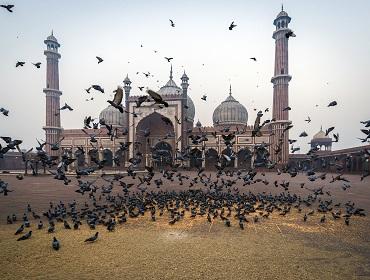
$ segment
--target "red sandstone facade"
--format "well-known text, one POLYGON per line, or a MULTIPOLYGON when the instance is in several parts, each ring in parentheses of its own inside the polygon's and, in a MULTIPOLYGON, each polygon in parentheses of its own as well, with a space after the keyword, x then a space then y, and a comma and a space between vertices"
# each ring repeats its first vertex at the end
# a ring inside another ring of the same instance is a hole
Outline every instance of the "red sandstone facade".
POLYGON ((59 110, 60 106, 60 97, 62 93, 59 89, 59 73, 58 62, 61 56, 58 52, 60 45, 55 37, 51 34, 44 42, 48 48, 44 52, 47 61, 46 82, 46 86, 43 90, 46 96, 46 124, 43 128, 46 134, 45 140, 48 144, 46 146, 46 151, 49 155, 54 156, 58 156, 60 151, 52 151, 50 144, 54 144, 60 140, 61 129, 60 112, 59 110))
POLYGON ((289 106, 288 92, 289 82, 291 79, 288 68, 288 42, 289 38, 288 33, 293 32, 287 27, 291 19, 283 9, 282 10, 274 21, 276 28, 273 34, 273 38, 275 39, 275 60, 274 77, 270 80, 273 84, 273 118, 275 121, 272 125, 273 134, 271 138, 271 160, 280 164, 287 164, 289 157, 289 130, 284 132, 284 129, 291 123, 289 120, 289 110, 283 110, 289 106))

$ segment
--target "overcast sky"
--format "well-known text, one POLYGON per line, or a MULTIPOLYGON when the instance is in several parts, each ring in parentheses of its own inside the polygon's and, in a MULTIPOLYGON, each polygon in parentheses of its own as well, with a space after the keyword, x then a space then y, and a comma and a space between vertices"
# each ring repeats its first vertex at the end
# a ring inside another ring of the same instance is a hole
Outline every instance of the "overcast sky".
MULTIPOLYGON (((199 119, 203 125, 212 125, 212 114, 217 105, 227 97, 229 84, 232 84, 233 96, 248 109, 250 125, 254 122, 257 110, 271 107, 273 89, 270 81, 273 74, 274 60, 273 20, 281 9, 281 0, 185 1, 148 1, 56 0, 40 1, 10 1, 16 6, 12 14, 0 9, 0 79, 1 83, 0 106, 10 110, 9 117, 0 116, 0 135, 23 139, 26 147, 35 146, 36 138, 45 139, 42 127, 45 123, 45 72, 44 39, 53 31, 61 46, 60 75, 61 104, 67 103, 76 109, 72 112, 62 112, 62 127, 67 128, 82 128, 84 116, 90 115, 97 117, 100 111, 106 107, 112 91, 128 74, 132 82, 132 94, 140 94, 138 86, 146 86, 156 89, 167 82, 170 65, 163 56, 173 57, 174 79, 178 86, 184 68, 190 79, 189 94, 196 106, 195 122, 199 119), (93 93, 95 100, 90 102, 84 100, 89 97, 84 90, 93 83, 103 85, 107 94, 93 93), (148 79, 141 74, 136 75, 136 71, 153 73, 155 77, 148 79), (27 61, 24 67, 15 68, 16 61, 27 61), (30 62, 43 62, 41 69, 36 69, 30 62), (227 29, 232 20, 237 26, 232 32, 227 29), (105 61, 97 66, 96 55, 103 57, 105 61), (200 99, 203 94, 208 94, 207 103, 200 99), (170 27, 169 18, 175 22, 175 28, 170 27), (258 62, 253 62, 249 57, 256 57, 258 62)), ((304 130, 310 135, 304 139, 299 138, 298 146, 306 151, 310 139, 323 125, 323 129, 333 126, 340 136, 340 142, 334 144, 334 149, 356 146, 362 144, 355 138, 361 136, 360 121, 370 119, 369 75, 370 71, 370 0, 300 1, 284 0, 284 9, 292 19, 290 26, 298 36, 289 40, 289 65, 292 78, 289 89, 290 117, 294 125, 289 138, 294 139, 304 130), (327 108, 328 102, 338 100, 338 107, 327 108), (303 121, 308 115, 313 121, 309 124, 303 121)))

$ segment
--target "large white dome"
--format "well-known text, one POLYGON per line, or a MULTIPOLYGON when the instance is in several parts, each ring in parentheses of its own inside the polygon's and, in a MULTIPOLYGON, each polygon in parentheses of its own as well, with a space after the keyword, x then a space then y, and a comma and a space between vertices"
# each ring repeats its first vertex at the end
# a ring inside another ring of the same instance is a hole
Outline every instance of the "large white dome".
POLYGON ((100 115, 99 116, 99 120, 104 119, 104 120, 107 125, 111 125, 115 127, 124 127, 126 123, 126 114, 121 112, 113 106, 109 105, 108 107, 101 111, 100 115))
POLYGON ((213 117, 213 122, 214 126, 231 125, 246 125, 248 120, 248 114, 247 109, 234 98, 231 94, 231 86, 230 88, 230 92, 228 97, 214 110, 213 117))

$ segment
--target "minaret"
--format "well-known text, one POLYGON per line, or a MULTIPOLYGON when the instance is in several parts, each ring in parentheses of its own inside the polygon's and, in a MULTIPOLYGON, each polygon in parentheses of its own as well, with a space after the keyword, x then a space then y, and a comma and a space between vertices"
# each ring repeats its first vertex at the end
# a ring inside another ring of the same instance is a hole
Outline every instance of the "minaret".
POLYGON ((124 82, 125 99, 126 115, 126 123, 125 125, 128 129, 129 127, 129 109, 130 111, 129 104, 129 99, 131 87, 131 82, 127 73, 126 77, 123 82, 124 82))
MULTIPOLYGON (((59 75, 58 62, 61 56, 58 52, 60 45, 57 40, 54 36, 53 32, 47 38, 44 42, 48 48, 44 52, 46 59, 47 63, 46 68, 46 86, 43 90, 46 96, 46 125, 42 128, 46 131, 46 135, 45 142, 52 144, 58 142, 60 138, 61 129, 60 112, 59 110, 60 106, 60 97, 62 93, 59 89, 59 75)), ((55 156, 59 156, 59 151, 52 151, 50 145, 46 145, 46 152, 50 155, 55 156)))
MULTIPOLYGON (((181 119, 183 120, 181 121, 182 127, 182 137, 181 141, 182 145, 181 149, 184 151, 187 146, 188 134, 187 136, 188 122, 186 119, 187 114, 187 97, 188 99, 187 92, 189 84, 188 83, 189 79, 184 70, 184 72, 181 78, 182 84, 181 82, 182 92, 182 106, 181 110, 182 114, 181 119)), ((171 67, 171 76, 172 74, 172 65, 171 67)))
POLYGON ((273 104, 272 117, 276 121, 272 123, 273 134, 272 139, 271 152, 272 160, 280 164, 285 164, 288 162, 289 152, 289 145, 288 141, 289 137, 288 131, 283 133, 284 128, 290 124, 289 117, 289 111, 284 109, 288 107, 288 88, 291 77, 288 70, 288 43, 289 37, 288 33, 292 31, 287 27, 291 20, 291 19, 284 10, 282 5, 282 10, 277 16, 273 23, 276 27, 276 29, 273 33, 273 39, 275 39, 275 62, 274 77, 270 80, 273 84, 273 104), (281 150, 277 155, 274 150, 278 149, 280 145, 281 150))

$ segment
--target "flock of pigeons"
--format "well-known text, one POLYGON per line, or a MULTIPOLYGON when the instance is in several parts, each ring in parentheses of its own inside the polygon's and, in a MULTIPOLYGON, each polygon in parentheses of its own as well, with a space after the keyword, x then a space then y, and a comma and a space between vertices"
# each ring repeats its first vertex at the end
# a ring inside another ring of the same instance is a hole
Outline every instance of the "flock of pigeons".
MULTIPOLYGON (((56 223, 62 223, 65 230, 78 230, 84 222, 94 232, 98 226, 104 226, 110 233, 119 225, 148 213, 154 223, 159 216, 167 215, 170 226, 186 218, 206 217, 210 225, 219 219, 229 228, 236 222, 242 231, 250 223, 260 223, 274 213, 284 217, 293 212, 302 213, 302 219, 305 223, 315 213, 321 215, 319 222, 323 223, 330 217, 334 220, 343 220, 346 225, 350 225, 350 219, 354 216, 365 216, 364 209, 359 208, 351 201, 344 204, 334 202, 330 192, 321 187, 312 189, 305 187, 305 183, 301 183, 299 187, 308 189, 308 196, 292 194, 290 182, 284 180, 269 182, 263 173, 258 174, 256 167, 262 167, 276 171, 278 175, 285 173, 292 177, 303 171, 300 167, 285 166, 277 169, 278 163, 270 160, 269 144, 255 145, 254 156, 260 160, 250 169, 232 170, 230 164, 236 155, 232 150, 236 135, 244 131, 232 131, 227 127, 218 132, 214 132, 214 137, 220 134, 225 145, 230 152, 222 155, 216 159, 217 172, 214 178, 199 166, 195 176, 190 178, 190 173, 181 172, 185 169, 183 163, 195 156, 190 150, 176 151, 176 163, 156 173, 152 167, 145 166, 144 173, 138 172, 136 167, 142 163, 143 155, 137 147, 140 143, 121 142, 119 150, 123 154, 128 151, 129 145, 135 145, 135 156, 129 159, 130 164, 123 174, 107 175, 103 172, 100 177, 105 183, 100 186, 96 184, 98 179, 91 181, 83 179, 83 176, 92 175, 97 171, 104 169, 107 159, 100 159, 97 153, 89 153, 92 165, 76 169, 76 192, 88 196, 89 202, 79 206, 76 201, 67 204, 50 202, 50 207, 40 215, 32 211, 30 204, 22 218, 22 223, 15 235, 23 234, 26 228, 31 228, 30 215, 38 221, 37 230, 43 230, 45 218, 47 222, 47 232, 53 234, 56 230, 56 223), (239 189, 238 184, 245 186, 259 183, 283 190, 278 194, 244 192, 239 189), (184 186, 181 191, 169 191, 161 188, 165 179, 170 184, 184 186), (128 183, 128 178, 136 183, 128 183), (154 190, 147 187, 155 185, 154 190)), ((0 145, 0 158, 9 151, 18 149, 26 165, 31 165, 34 175, 38 175, 35 165, 39 163, 51 173, 55 179, 63 181, 65 185, 69 185, 73 178, 67 174, 68 166, 75 162, 77 156, 84 156, 85 151, 80 147, 73 157, 70 153, 62 153, 60 158, 49 155, 45 150, 45 145, 50 145, 52 151, 59 151, 61 140, 56 143, 37 142, 36 156, 31 156, 32 149, 25 152, 19 148, 23 141, 1 136, 6 145, 0 145)), ((120 132, 101 120, 96 124, 91 117, 85 117, 83 131, 90 136, 90 141, 94 149, 97 135, 92 135, 84 129, 104 127, 111 139, 117 138, 120 132)), ((160 108, 168 107, 168 103, 155 91, 147 89, 147 96, 140 97, 136 103, 138 108, 145 102, 153 102, 160 108)), ((351 182, 340 173, 344 168, 345 163, 333 162, 340 174, 332 177, 331 183, 338 181, 343 183, 342 187, 344 191, 351 187, 351 182)), ((266 120, 262 122, 263 112, 258 111, 251 137, 260 137, 262 127, 275 120, 266 120)), ((122 87, 117 87, 113 100, 107 101, 123 114, 124 110, 122 106, 123 92, 122 87)), ((208 141, 206 133, 190 134, 190 141, 195 144, 204 144, 208 141)), ((313 169, 306 171, 308 181, 325 180, 327 174, 319 174, 313 169)), ((370 138, 370 120, 362 122, 366 127, 361 131, 367 136, 360 141, 367 142, 370 138)), ((6 197, 10 191, 8 183, 0 179, 0 192, 6 197)), ((85 92, 90 93, 91 88, 104 94, 104 89, 99 85, 91 85, 85 92)), ((317 148, 312 148, 308 153, 312 161, 317 160, 317 148)), ((19 218, 14 214, 7 217, 7 224, 16 223, 19 218)), ((16 240, 21 241, 32 237, 32 229, 16 240)), ((99 236, 99 231, 88 238, 84 242, 95 242, 99 236)), ((52 248, 59 251, 60 241, 53 237, 52 248)), ((271 150, 277 154, 281 152, 281 142, 271 150)), ((8 11, 13 12, 14 5, 0 5, 8 11)), ((363 150, 363 158, 370 159, 370 150, 363 150)), ((9 116, 9 110, 0 107, 0 112, 5 116, 9 116)), ((66 104, 59 109, 73 111, 72 107, 66 104)), ((144 138, 150 137, 150 127, 144 131, 144 138)), ((326 136, 333 131, 334 126, 326 129, 326 136)), ((163 126, 171 122, 163 116, 163 126)), ((302 132, 298 137, 308 137, 307 132, 302 132)), ((230 31, 237 25, 233 21, 229 27, 230 31)), ((26 62, 17 62, 16 67, 23 66, 26 62)), ((333 101, 327 107, 337 106, 337 102, 333 101)), ((99 64, 105 61, 100 57, 96 56, 99 64)), ((290 125, 284 128, 284 132, 294 127, 290 125)), ((334 134, 335 141, 339 141, 339 134, 334 134)), ((19 180, 25 179, 22 175, 16 175, 19 180)), ((362 175, 362 179, 369 176, 368 172, 362 175)), ((171 28, 176 24, 170 19, 171 28)), ((297 140, 289 139, 289 143, 292 144, 297 140)), ((292 152, 300 150, 292 146, 292 152)), ((119 165, 119 158, 114 158, 115 162, 119 165)), ((169 62, 174 58, 164 57, 169 62)), ((41 63, 34 64, 38 69, 41 63)), ((283 110, 292 110, 289 106, 283 110)), ((293 32, 288 36, 296 36, 293 32)), ((308 116, 307 123, 312 120, 308 116)), ((208 97, 202 96, 203 101, 208 97)), ((251 60, 258 60, 252 56, 251 60)))

